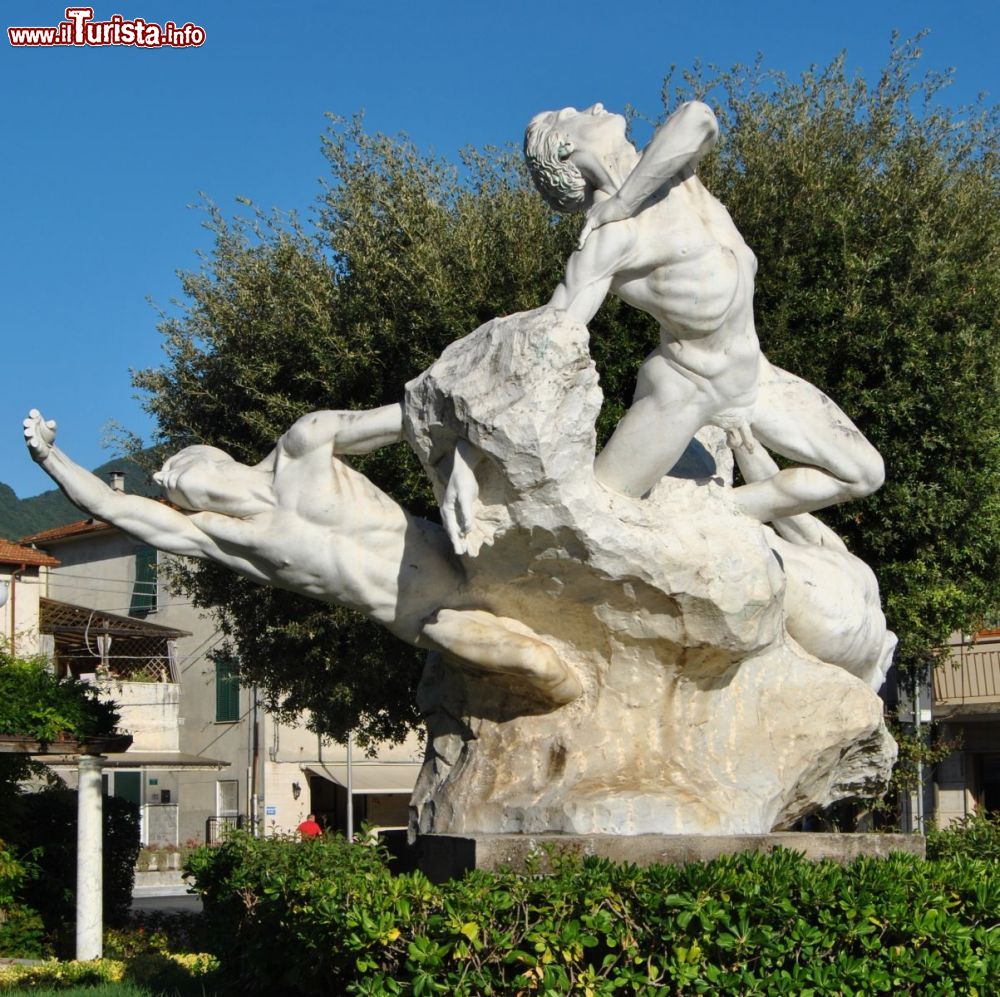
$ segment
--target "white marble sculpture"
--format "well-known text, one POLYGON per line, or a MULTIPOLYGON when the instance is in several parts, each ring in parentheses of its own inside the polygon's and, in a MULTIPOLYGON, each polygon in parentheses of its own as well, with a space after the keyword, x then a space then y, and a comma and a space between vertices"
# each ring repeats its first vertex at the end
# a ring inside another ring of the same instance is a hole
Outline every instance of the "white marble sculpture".
POLYGON ((717 136, 714 117, 704 104, 685 104, 655 135, 641 158, 625 139, 623 119, 594 108, 540 114, 529 126, 525 149, 537 182, 558 207, 590 209, 578 248, 549 306, 489 322, 448 349, 406 389, 403 403, 366 412, 316 412, 300 418, 263 462, 248 468, 213 447, 189 447, 166 462, 157 477, 172 505, 113 491, 55 447, 55 426, 34 410, 24 424, 30 453, 77 505, 163 550, 217 561, 259 582, 362 611, 402 639, 430 652, 418 695, 429 733, 427 756, 413 799, 414 825, 420 832, 747 833, 770 831, 844 797, 872 795, 884 784, 896 752, 877 695, 894 648, 871 572, 810 511, 873 491, 883 478, 881 458, 842 412, 813 386, 769 364, 759 351, 751 312, 755 261, 721 204, 702 187, 693 170, 717 136), (602 400, 585 326, 610 292, 658 318, 663 340, 641 369, 635 402, 600 455, 594 428, 602 400), (410 515, 344 459, 406 438, 435 488, 445 528, 410 515), (803 465, 780 470, 760 443, 803 465), (733 454, 745 483, 732 488, 733 454))
POLYGON ((557 210, 588 210, 580 242, 550 303, 586 325, 610 292, 652 316, 661 326, 661 344, 641 365, 634 402, 596 461, 598 479, 626 495, 643 495, 674 466, 692 437, 704 425, 727 429, 732 439, 753 437, 800 465, 736 490, 736 500, 745 511, 764 522, 873 493, 885 477, 881 457, 837 406, 812 385, 770 364, 760 351, 752 309, 756 260, 721 203, 703 187, 694 169, 716 142, 719 128, 712 110, 700 101, 684 104, 654 134, 641 157, 625 137, 626 120, 596 104, 582 111, 571 108, 538 114, 527 126, 524 152, 537 187, 557 210))

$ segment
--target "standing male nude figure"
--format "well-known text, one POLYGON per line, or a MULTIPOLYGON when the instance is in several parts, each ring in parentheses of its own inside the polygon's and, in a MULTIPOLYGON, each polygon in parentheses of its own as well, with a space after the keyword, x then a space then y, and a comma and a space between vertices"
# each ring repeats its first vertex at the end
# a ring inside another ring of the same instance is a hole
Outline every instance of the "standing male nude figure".
POLYGON ((641 156, 625 137, 625 120, 596 104, 582 111, 571 108, 537 114, 526 130, 525 155, 537 187, 557 210, 589 210, 580 241, 550 302, 587 325, 609 292, 653 316, 660 325, 661 344, 642 364, 632 405, 597 458, 594 473, 607 486, 626 495, 643 496, 672 468, 695 433, 706 424, 725 428, 733 442, 757 440, 800 465, 735 489, 734 498, 749 515, 766 522, 867 495, 879 488, 884 478, 882 458, 841 410, 813 385, 770 364, 760 351, 752 310, 756 261, 723 205, 706 190, 694 170, 718 139, 718 125, 711 109, 698 101, 682 105, 655 133, 641 156))

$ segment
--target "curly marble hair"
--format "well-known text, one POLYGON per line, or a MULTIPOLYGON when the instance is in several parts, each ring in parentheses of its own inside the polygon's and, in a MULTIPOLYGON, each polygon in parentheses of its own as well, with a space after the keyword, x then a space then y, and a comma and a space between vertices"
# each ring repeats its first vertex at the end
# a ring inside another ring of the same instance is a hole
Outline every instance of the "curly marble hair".
POLYGON ((533 118, 526 128, 524 140, 524 154, 531 177, 540 194, 557 211, 568 213, 582 211, 585 207, 587 184, 580 170, 569 161, 565 138, 556 130, 554 112, 543 112, 533 118))

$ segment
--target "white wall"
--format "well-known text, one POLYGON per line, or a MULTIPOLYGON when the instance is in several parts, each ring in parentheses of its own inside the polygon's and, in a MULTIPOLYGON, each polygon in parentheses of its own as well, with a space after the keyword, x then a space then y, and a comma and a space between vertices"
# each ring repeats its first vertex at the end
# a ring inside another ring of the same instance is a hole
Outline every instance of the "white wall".
POLYGON ((102 698, 113 700, 121 710, 123 719, 120 726, 134 737, 131 750, 145 752, 177 752, 179 748, 179 712, 181 688, 177 683, 147 682, 125 682, 112 679, 97 682, 102 698))
MULTIPOLYGON (((230 763, 225 769, 200 771, 181 770, 170 776, 172 804, 178 804, 178 840, 204 839, 206 818, 216 815, 218 779, 238 780, 240 808, 247 813, 247 768, 250 756, 249 695, 242 691, 240 718, 236 723, 216 723, 215 667, 209 655, 222 640, 210 615, 194 608, 186 596, 170 593, 165 582, 166 571, 159 571, 156 609, 144 614, 147 622, 190 632, 174 642, 178 683, 108 683, 111 697, 123 707, 122 727, 134 734, 133 751, 174 751, 230 763)), ((135 554, 142 545, 117 530, 106 530, 52 544, 49 549, 62 563, 50 571, 46 595, 53 599, 125 616, 129 613, 135 579, 135 554)), ((156 773, 162 783, 166 776, 156 773)))
POLYGON ((9 648, 12 644, 16 653, 21 656, 29 656, 39 652, 38 622, 39 614, 39 599, 42 592, 43 583, 39 576, 39 568, 29 566, 22 573, 17 565, 0 565, 0 581, 8 585, 7 601, 0 609, 0 636, 9 648))

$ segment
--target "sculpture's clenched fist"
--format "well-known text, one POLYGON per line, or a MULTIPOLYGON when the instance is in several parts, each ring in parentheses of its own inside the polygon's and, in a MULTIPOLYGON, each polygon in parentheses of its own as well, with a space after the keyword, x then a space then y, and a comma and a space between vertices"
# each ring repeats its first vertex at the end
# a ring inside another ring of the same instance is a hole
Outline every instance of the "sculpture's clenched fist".
POLYGON ((38 463, 45 461, 50 454, 51 446, 55 439, 57 426, 54 420, 45 420, 41 413, 36 409, 31 409, 28 416, 23 422, 25 439, 31 457, 38 463))

